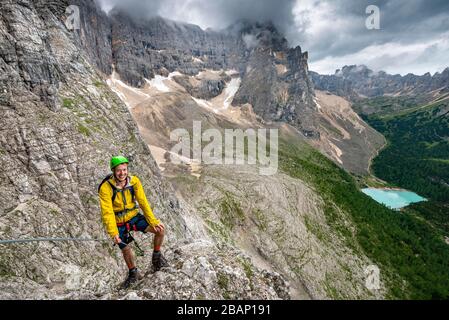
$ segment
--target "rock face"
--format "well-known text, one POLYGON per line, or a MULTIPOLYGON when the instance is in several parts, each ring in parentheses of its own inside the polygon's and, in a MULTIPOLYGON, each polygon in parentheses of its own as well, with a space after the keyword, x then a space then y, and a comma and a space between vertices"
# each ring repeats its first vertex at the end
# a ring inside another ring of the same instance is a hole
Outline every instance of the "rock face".
MULTIPOLYGON (((102 56, 106 52, 102 46, 111 37, 112 59, 116 70, 122 80, 135 87, 143 87, 146 83, 145 79, 152 79, 156 74, 165 76, 175 71, 192 76, 205 69, 220 70, 235 70, 242 76, 242 85, 235 98, 235 104, 251 103, 256 114, 269 121, 286 121, 298 127, 304 135, 313 138, 319 138, 314 115, 316 108, 313 102, 313 85, 308 75, 307 52, 302 52, 299 46, 293 49, 289 48, 286 40, 277 30, 272 23, 250 23, 244 20, 222 31, 201 30, 198 26, 176 22, 160 18, 145 20, 131 18, 124 12, 113 10, 110 14, 111 35, 104 26, 98 31, 101 35, 93 36, 88 30, 82 33, 99 42, 101 59, 95 57, 94 61, 110 61, 102 56)), ((209 82, 202 84, 199 90, 186 89, 194 96, 200 98, 211 98, 221 93, 223 83, 209 82)), ((100 64, 101 71, 107 69, 100 64)))
POLYGON ((307 137, 319 138, 319 133, 316 129, 316 107, 313 101, 313 87, 308 75, 307 52, 302 53, 300 46, 293 49, 288 48, 287 41, 271 26, 261 28, 256 28, 251 31, 257 41, 257 46, 251 50, 247 65, 243 76, 242 85, 235 98, 234 103, 239 104, 249 103, 253 106, 255 113, 268 121, 283 121, 294 125, 307 137))
MULTIPOLYGON (((199 219, 175 195, 171 185, 164 180, 147 146, 140 136, 135 122, 123 102, 110 90, 101 77, 101 72, 110 72, 107 25, 104 14, 95 15, 91 1, 77 1, 85 15, 81 30, 69 31, 64 24, 66 18, 65 9, 71 4, 67 1, 49 1, 5 0, 0 3, 0 104, 1 111, 0 160, 1 168, 0 239, 48 237, 79 237, 99 240, 90 242, 36 242, 25 244, 1 245, 0 260, 0 298, 117 298, 116 287, 127 271, 120 254, 106 236, 101 223, 96 186, 108 172, 108 160, 112 155, 123 154, 132 159, 131 172, 139 176, 156 215, 168 226, 166 251, 191 243, 194 239, 207 241, 208 237, 199 219)), ((202 297, 193 291, 203 280, 218 291, 206 297, 225 297, 225 286, 229 297, 288 298, 286 284, 281 276, 254 270, 251 280, 243 273, 244 265, 234 266, 225 259, 227 249, 217 249, 205 254, 169 259, 176 270, 188 271, 190 284, 177 286, 176 293, 165 297, 202 297), (202 267, 190 268, 187 264, 195 262, 197 258, 202 267), (257 289, 247 288, 250 282, 258 285, 257 289), (187 267, 178 267, 178 261, 187 267), (220 287, 220 281, 229 285, 220 287)), ((148 282, 140 285, 138 294, 129 297, 158 297, 153 291, 168 283, 176 286, 178 271, 172 271, 163 276, 172 280, 154 285, 148 282)), ((140 246, 151 248, 151 238, 142 238, 140 246)), ((144 271, 149 262, 147 258, 137 260, 144 271)))
POLYGON ((290 299, 289 287, 282 276, 278 273, 257 268, 252 263, 249 257, 232 247, 203 240, 189 243, 180 243, 175 250, 167 250, 166 255, 172 265, 160 272, 152 274, 143 270, 140 274, 140 281, 129 290, 123 290, 118 285, 112 286, 108 283, 113 275, 114 271, 104 272, 97 272, 91 276, 80 271, 86 269, 77 265, 65 265, 57 281, 45 283, 31 280, 26 277, 3 277, 0 286, 2 299, 57 299, 140 300, 154 299, 161 300, 173 300, 177 299, 190 300, 219 299, 270 299, 274 300, 285 299, 290 299))
POLYGON ((132 18, 120 11, 114 11, 110 13, 112 29, 112 46, 114 62, 117 71, 124 80, 134 86, 141 87, 145 83, 144 79, 150 79, 156 74, 164 75, 175 70, 190 75, 194 75, 204 68, 215 69, 225 68, 230 65, 235 66, 239 65, 244 47, 243 42, 237 37, 231 34, 209 31, 204 31, 198 26, 176 22, 160 18, 155 18, 148 20, 141 20, 132 18))
POLYGON ((203 168, 201 178, 173 179, 173 184, 179 188, 181 194, 196 208, 211 229, 217 241, 225 243, 232 243, 243 249, 259 267, 275 270, 287 278, 292 288, 292 297, 296 299, 372 299, 379 298, 384 294, 383 290, 371 293, 364 285, 364 268, 372 263, 363 254, 357 253, 347 246, 335 230, 328 225, 322 208, 323 202, 319 194, 299 180, 280 173, 270 176, 259 176, 253 166, 208 166, 203 168))
POLYGON ((260 269, 253 266, 250 257, 224 244, 216 244, 204 242, 196 242, 180 246, 172 252, 168 252, 167 257, 172 261, 173 267, 169 268, 163 272, 158 272, 152 277, 145 277, 137 287, 135 298, 139 295, 145 299, 189 299, 274 299, 290 299, 289 287, 279 273, 260 269), (158 288, 155 291, 152 287, 158 288))
POLYGON ((351 102, 341 97, 316 89, 315 102, 318 106, 319 122, 321 137, 319 141, 314 140, 310 143, 323 152, 350 172, 361 175, 368 173, 368 168, 371 161, 375 156, 377 152, 386 142, 383 136, 363 121, 352 108, 351 102))
POLYGON ((373 97, 387 95, 414 95, 425 94, 437 90, 441 93, 449 91, 449 68, 447 68, 441 73, 437 73, 432 76, 428 73, 421 76, 410 74, 404 76, 398 75, 390 75, 383 71, 375 72, 363 65, 358 66, 352 65, 337 70, 334 75, 320 75, 312 71, 311 74, 314 84, 319 90, 326 90, 335 94, 353 99, 360 97, 373 97))
POLYGON ((193 79, 187 76, 175 76, 174 79, 176 82, 186 89, 187 92, 192 96, 196 98, 208 100, 213 98, 221 94, 226 84, 225 80, 220 78, 216 79, 211 78, 193 79))
POLYGON ((78 6, 80 13, 80 28, 77 32, 79 36, 79 39, 90 62, 100 71, 105 74, 111 74, 113 65, 112 46, 112 26, 109 18, 99 7, 96 1, 74 0, 69 3, 78 6))

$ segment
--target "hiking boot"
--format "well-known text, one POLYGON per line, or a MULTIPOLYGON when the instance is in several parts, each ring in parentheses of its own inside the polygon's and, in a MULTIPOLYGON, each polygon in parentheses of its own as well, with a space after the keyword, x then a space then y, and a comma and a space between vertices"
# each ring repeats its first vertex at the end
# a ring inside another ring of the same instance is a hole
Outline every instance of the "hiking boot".
POLYGON ((155 272, 158 271, 162 268, 167 267, 169 266, 165 258, 162 254, 161 252, 153 252, 152 258, 152 262, 153 268, 155 272))
POLYGON ((138 273, 137 268, 134 269, 129 271, 128 277, 125 281, 123 285, 124 290, 125 289, 129 288, 129 287, 137 282, 138 278, 138 273))

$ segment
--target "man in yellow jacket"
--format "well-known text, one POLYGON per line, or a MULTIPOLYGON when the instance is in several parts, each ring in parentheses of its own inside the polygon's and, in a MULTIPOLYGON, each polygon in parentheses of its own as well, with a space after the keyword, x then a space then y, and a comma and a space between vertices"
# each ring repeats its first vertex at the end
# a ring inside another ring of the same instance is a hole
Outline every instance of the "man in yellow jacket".
POLYGON ((140 231, 144 233, 150 232, 154 234, 154 249, 152 259, 152 264, 155 272, 168 265, 160 250, 163 241, 165 230, 164 226, 154 215, 148 202, 142 185, 138 177, 128 175, 128 165, 129 161, 124 156, 111 157, 110 166, 112 174, 103 181, 99 188, 99 194, 102 217, 107 232, 122 251, 124 259, 129 269, 129 275, 123 286, 127 287, 136 282, 138 275, 133 251, 128 245, 132 240, 128 231, 140 231), (139 211, 136 200, 143 212, 143 216, 139 211))

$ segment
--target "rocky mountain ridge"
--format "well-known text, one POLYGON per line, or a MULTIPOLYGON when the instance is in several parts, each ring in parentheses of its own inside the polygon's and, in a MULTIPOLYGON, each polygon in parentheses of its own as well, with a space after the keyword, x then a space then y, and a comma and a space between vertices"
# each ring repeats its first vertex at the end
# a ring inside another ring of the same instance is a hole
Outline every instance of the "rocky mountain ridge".
POLYGON ((313 102, 313 87, 308 75, 307 52, 302 52, 300 46, 290 50, 286 39, 280 34, 272 23, 257 23, 241 21, 221 31, 203 30, 199 26, 172 21, 158 17, 147 20, 137 19, 122 11, 114 9, 107 15, 93 2, 86 6, 79 3, 81 8, 81 23, 80 38, 91 60, 106 75, 112 75, 112 64, 123 81, 135 87, 143 87, 146 80, 158 75, 165 76, 172 72, 177 71, 190 76, 198 74, 202 69, 225 70, 237 70, 242 76, 242 86, 236 96, 236 103, 252 103, 255 113, 271 121, 287 121, 293 123, 306 135, 313 138, 318 138, 319 134, 314 128, 315 120, 312 113, 316 108, 313 102))
POLYGON ((394 75, 389 74, 383 71, 376 72, 363 65, 350 65, 337 70, 334 75, 321 75, 315 72, 310 72, 315 87, 321 90, 326 90, 335 94, 352 99, 367 98, 386 95, 418 95, 427 94, 436 91, 438 95, 449 92, 449 67, 440 73, 436 72, 433 76, 429 73, 419 76, 410 73, 404 76, 398 74, 394 75))
MULTIPOLYGON (((368 129, 364 138, 356 142, 356 135, 336 134, 342 127, 345 132, 355 131, 351 121, 342 121, 337 130, 331 128, 340 120, 322 115, 316 101, 314 87, 308 69, 308 53, 302 51, 300 47, 290 48, 288 42, 272 23, 259 23, 240 21, 221 31, 203 30, 198 26, 172 21, 158 17, 145 20, 133 18, 121 11, 113 9, 107 17, 99 8, 95 8, 101 18, 83 20, 81 34, 88 52, 98 52, 99 56, 93 58, 93 61, 111 61, 118 77, 127 84, 133 87, 143 89, 154 79, 180 73, 184 78, 178 74, 173 78, 196 98, 212 99, 220 95, 225 87, 224 81, 229 78, 201 79, 201 85, 189 83, 186 77, 195 77, 206 70, 235 72, 239 77, 241 82, 231 103, 235 106, 249 104, 256 115, 266 122, 286 122, 296 127, 303 136, 346 169, 358 173, 367 172, 369 159, 375 154, 374 150, 383 144, 382 139, 377 133, 368 129), (351 164, 334 156, 340 152, 350 154, 357 159, 351 164), (92 21, 103 22, 103 27, 96 28, 98 24, 92 25, 92 21), (103 44, 110 44, 111 50, 106 50, 103 44), (92 44, 99 44, 97 49, 92 48, 92 44), (353 155, 353 150, 361 150, 353 155), (366 144, 375 146, 367 148, 366 144), (109 54, 109 58, 102 57, 109 54), (336 140, 338 146, 334 147, 336 140)), ((106 71, 106 76, 110 75, 113 70, 107 70, 100 64, 98 68, 106 71)), ((363 128, 369 128, 362 120, 357 120, 363 128)))

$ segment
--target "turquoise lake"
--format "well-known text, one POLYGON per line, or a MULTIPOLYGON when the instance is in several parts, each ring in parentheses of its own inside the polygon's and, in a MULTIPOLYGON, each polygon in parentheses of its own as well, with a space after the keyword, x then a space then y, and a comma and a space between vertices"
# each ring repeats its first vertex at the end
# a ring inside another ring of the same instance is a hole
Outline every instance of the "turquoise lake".
POLYGON ((390 190, 371 188, 362 189, 362 192, 374 199, 376 201, 396 210, 407 206, 413 203, 426 201, 428 200, 413 192, 405 190, 390 190))

